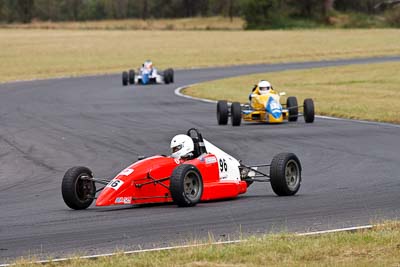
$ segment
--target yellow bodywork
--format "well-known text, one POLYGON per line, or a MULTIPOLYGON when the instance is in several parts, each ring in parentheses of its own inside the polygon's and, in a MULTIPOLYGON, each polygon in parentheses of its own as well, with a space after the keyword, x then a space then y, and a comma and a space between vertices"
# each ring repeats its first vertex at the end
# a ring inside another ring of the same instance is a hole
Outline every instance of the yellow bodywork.
POLYGON ((283 121, 288 119, 289 113, 287 109, 282 109, 282 117, 276 118, 271 114, 266 111, 266 104, 269 98, 272 97, 276 100, 276 102, 280 103, 280 97, 277 91, 271 89, 267 94, 263 95, 259 95, 258 87, 252 92, 250 104, 252 109, 247 112, 244 110, 242 114, 242 118, 246 121, 266 122, 273 123, 282 123, 283 121))

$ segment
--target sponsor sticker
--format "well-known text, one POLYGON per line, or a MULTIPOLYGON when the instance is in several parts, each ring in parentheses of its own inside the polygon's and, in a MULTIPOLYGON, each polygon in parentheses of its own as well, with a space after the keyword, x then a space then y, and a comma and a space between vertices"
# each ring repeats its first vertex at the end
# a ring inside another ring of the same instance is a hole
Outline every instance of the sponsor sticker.
POLYGON ((180 164, 180 160, 176 158, 174 160, 176 164, 180 164))
POLYGON ((115 179, 111 180, 109 184, 105 187, 109 187, 115 190, 117 190, 122 186, 124 182, 118 179, 115 179))
POLYGON ((126 169, 125 169, 118 174, 121 175, 127 176, 134 172, 134 169, 128 168, 126 169))
POLYGON ((130 197, 119 197, 115 199, 115 203, 118 204, 131 204, 131 202, 132 198, 130 197))
POLYGON ((216 163, 217 161, 216 157, 208 157, 205 159, 205 163, 208 164, 216 163))
POLYGON ((228 174, 226 173, 222 173, 220 176, 221 181, 223 179, 227 179, 228 178, 228 174))

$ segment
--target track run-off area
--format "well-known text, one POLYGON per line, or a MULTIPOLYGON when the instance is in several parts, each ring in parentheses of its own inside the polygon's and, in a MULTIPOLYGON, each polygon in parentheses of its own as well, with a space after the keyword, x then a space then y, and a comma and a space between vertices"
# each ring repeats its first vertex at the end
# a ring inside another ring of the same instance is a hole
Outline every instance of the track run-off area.
POLYGON ((365 225, 388 219, 398 219, 400 215, 400 179, 398 170, 400 162, 400 129, 398 125, 317 117, 313 124, 305 124, 301 117, 298 122, 275 125, 243 123, 241 127, 217 126, 215 104, 184 98, 173 94, 177 87, 228 77, 255 73, 356 64, 367 64, 400 60, 400 56, 314 62, 238 66, 201 69, 175 70, 175 84, 122 87, 120 74, 17 82, 0 84, 0 265, 21 257, 34 257, 38 259, 56 258, 72 255, 88 255, 113 252, 119 250, 132 250, 165 247, 205 240, 232 240, 256 234, 285 231, 296 232, 316 231, 365 225), (172 137, 193 127, 199 128, 205 138, 245 163, 269 163, 274 155, 280 152, 295 152, 303 165, 301 189, 295 197, 277 197, 267 183, 254 183, 248 192, 237 199, 202 203, 192 208, 179 208, 173 204, 98 208, 93 205, 87 210, 78 211, 70 210, 64 203, 61 196, 61 181, 66 169, 76 165, 88 166, 96 177, 110 178, 137 159, 139 155, 169 154, 169 144, 172 137))

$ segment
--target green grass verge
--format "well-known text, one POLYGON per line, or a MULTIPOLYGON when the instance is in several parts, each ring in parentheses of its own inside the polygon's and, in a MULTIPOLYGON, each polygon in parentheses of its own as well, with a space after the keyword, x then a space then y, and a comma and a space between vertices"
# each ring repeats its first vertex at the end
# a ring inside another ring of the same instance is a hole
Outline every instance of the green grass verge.
POLYGON ((185 89, 183 93, 193 96, 218 100, 239 101, 243 103, 247 102, 252 86, 260 80, 265 79, 271 82, 275 89, 287 92, 287 96, 293 95, 297 97, 300 104, 306 98, 314 98, 317 114, 337 117, 396 123, 400 123, 400 76, 397 72, 400 68, 400 63, 379 63, 381 64, 356 65, 341 67, 334 67, 269 73, 244 76, 204 83, 185 89))
MULTIPOLYGON (((363 230, 351 233, 345 232, 314 236, 296 236, 292 234, 274 234, 261 237, 252 237, 246 242, 229 245, 209 245, 168 251, 152 252, 130 255, 120 255, 92 260, 75 259, 67 262, 47 264, 43 266, 197 266, 208 266, 212 267, 231 266, 397 266, 400 262, 400 222, 390 222, 376 226, 371 230, 363 230)), ((16 266, 30 266, 27 262, 19 261, 16 266)))
POLYGON ((138 66, 146 59, 150 58, 158 68, 170 67, 177 68, 220 66, 246 64, 302 61, 392 55, 400 55, 400 30, 394 29, 364 30, 307 30, 285 31, 141 31, 117 30, 113 31, 99 30, 36 30, 14 29, 0 29, 0 82, 15 80, 106 73, 113 73, 138 66))

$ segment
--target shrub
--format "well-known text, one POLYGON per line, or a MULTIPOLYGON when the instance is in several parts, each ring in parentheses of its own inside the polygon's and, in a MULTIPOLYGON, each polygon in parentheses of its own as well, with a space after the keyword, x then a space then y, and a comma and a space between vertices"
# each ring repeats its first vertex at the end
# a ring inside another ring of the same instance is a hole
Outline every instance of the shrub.
POLYGON ((385 18, 387 22, 390 26, 396 27, 400 27, 400 7, 397 7, 390 10, 388 10, 385 14, 385 18))
POLYGON ((276 18, 278 12, 279 14, 280 0, 247 0, 243 6, 243 11, 244 17, 246 21, 246 29, 252 29, 269 28, 273 22, 276 18))

